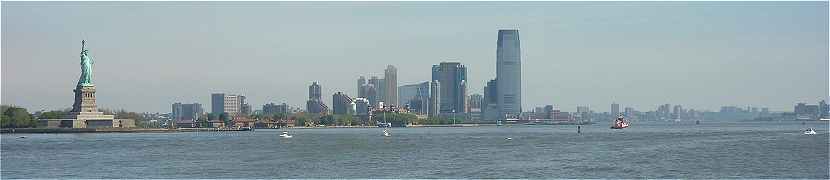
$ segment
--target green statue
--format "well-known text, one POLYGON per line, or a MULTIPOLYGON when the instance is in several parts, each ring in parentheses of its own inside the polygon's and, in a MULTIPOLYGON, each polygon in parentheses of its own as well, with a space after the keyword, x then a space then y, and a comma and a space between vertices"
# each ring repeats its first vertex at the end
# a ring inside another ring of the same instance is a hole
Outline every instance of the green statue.
POLYGON ((88 55, 88 51, 85 47, 85 40, 82 40, 82 49, 80 57, 81 59, 81 70, 82 72, 80 78, 78 82, 78 86, 92 86, 92 64, 94 64, 92 58, 88 55))

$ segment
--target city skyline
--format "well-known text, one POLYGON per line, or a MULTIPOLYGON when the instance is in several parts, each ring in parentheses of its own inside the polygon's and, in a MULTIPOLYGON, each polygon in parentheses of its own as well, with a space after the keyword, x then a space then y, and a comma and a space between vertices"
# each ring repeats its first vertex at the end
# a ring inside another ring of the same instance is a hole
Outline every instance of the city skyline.
POLYGON ((601 110, 613 102, 640 110, 654 109, 663 104, 681 104, 685 107, 715 111, 726 105, 770 107, 774 111, 791 111, 795 102, 813 103, 828 97, 827 17, 814 14, 827 14, 827 2, 715 3, 632 3, 648 5, 638 7, 559 2, 516 3, 508 8, 492 6, 500 3, 264 3, 266 7, 214 5, 223 3, 172 3, 184 5, 167 9, 163 5, 171 3, 144 4, 131 2, 104 3, 107 8, 97 9, 88 3, 51 2, 5 2, 3 6, 2 104, 18 105, 34 110, 57 110, 71 107, 72 92, 56 87, 71 87, 78 74, 76 69, 63 67, 77 66, 77 42, 83 39, 89 40, 90 55, 96 60, 96 86, 107 90, 99 93, 99 107, 145 112, 168 112, 173 102, 192 102, 210 105, 210 93, 244 94, 253 107, 273 102, 302 108, 308 98, 305 94, 309 83, 318 82, 322 85, 322 102, 331 102, 330 95, 340 91, 355 97, 354 80, 361 75, 385 77, 379 70, 391 65, 396 67, 397 85, 422 83, 430 80, 430 67, 441 62, 458 62, 467 67, 467 94, 482 94, 484 85, 496 75, 496 34, 499 29, 516 29, 521 31, 522 89, 522 110, 552 104, 564 111, 574 111, 578 105, 601 110), (311 29, 307 34, 288 28, 278 28, 273 32, 257 21, 269 18, 290 18, 291 13, 309 16, 297 21, 283 19, 285 24, 311 29), (208 18, 193 18, 194 23, 175 21, 192 18, 176 10, 188 11, 200 15, 215 13, 208 18), (454 9, 477 16, 440 19, 446 16, 428 16, 432 12, 443 15, 457 13, 454 9), (355 15, 329 20, 324 19, 350 13, 356 9, 365 10, 366 16, 355 15), (622 18, 590 8, 629 13, 622 18), (398 24, 398 19, 415 19, 414 25, 398 24), (393 10, 396 4, 412 5, 399 12, 393 10), (466 20, 468 26, 454 25, 450 22, 466 20), (98 17, 99 13, 113 13, 113 17, 98 17), (325 29, 333 27, 345 28, 340 32, 325 29), (266 38, 256 38, 241 33, 252 33, 266 38), (290 11, 271 13, 269 8, 290 11), (602 27, 622 31, 626 35, 607 30, 602 27), (587 10, 598 14, 578 12, 574 9, 587 10), (283 36, 298 33, 299 39, 283 36), (388 20, 375 14, 389 14, 388 20), (146 13, 160 10, 159 16, 146 13), (664 17, 653 16, 660 13, 672 15, 664 17), (398 26, 390 29, 377 29, 388 26, 398 26), (74 14, 67 18, 58 14, 74 14), (307 47, 314 51, 298 51, 307 47))

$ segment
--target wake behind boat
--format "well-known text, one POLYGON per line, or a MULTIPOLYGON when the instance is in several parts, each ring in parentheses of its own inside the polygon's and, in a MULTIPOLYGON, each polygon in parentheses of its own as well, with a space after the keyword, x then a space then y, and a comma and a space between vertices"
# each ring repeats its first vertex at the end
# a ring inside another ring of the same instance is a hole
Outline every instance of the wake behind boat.
POLYGON ((615 120, 613 125, 609 128, 614 129, 623 129, 629 127, 630 123, 624 120, 624 118, 622 114, 620 114, 616 120, 615 120))

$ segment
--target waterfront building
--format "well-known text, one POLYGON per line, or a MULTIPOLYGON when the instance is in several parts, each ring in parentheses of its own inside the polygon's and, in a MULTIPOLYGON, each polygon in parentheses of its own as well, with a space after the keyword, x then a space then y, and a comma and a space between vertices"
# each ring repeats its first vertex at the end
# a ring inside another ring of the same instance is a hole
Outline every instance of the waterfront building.
POLYGON ((367 83, 367 81, 365 77, 364 76, 360 76, 357 81, 357 97, 361 98, 365 98, 366 96, 365 90, 364 87, 367 83))
POLYGON ((369 115, 370 107, 371 109, 370 102, 365 98, 356 98, 354 99, 355 107, 355 115, 360 116, 367 116, 369 115))
POLYGON ((467 111, 468 115, 467 119, 471 120, 476 123, 480 122, 482 119, 483 113, 482 115, 483 96, 480 94, 471 94, 467 99, 467 108, 466 113, 467 111))
POLYGON ((375 92, 374 96, 370 97, 369 97, 368 93, 367 96, 373 104, 373 106, 376 106, 381 102, 385 101, 385 96, 386 88, 385 81, 384 79, 380 79, 376 76, 372 76, 369 80, 369 84, 373 86, 375 91, 375 92))
POLYGON ((324 114, 328 112, 328 108, 321 98, 321 87, 317 82, 313 82, 309 87, 309 100, 307 101, 306 108, 307 112, 312 113, 320 114, 324 114))
POLYGON ((497 98, 497 93, 496 95, 497 90, 496 86, 498 86, 495 79, 487 82, 487 84, 484 88, 484 93, 482 105, 482 119, 486 121, 496 122, 497 120, 501 120, 504 116, 500 117, 499 114, 497 98))
POLYGON ((581 122, 579 123, 588 123, 592 121, 592 117, 591 112, 588 106, 577 106, 577 110, 576 114, 578 118, 579 119, 575 119, 581 122))
POLYGON ((212 93, 211 96, 212 113, 216 114, 227 113, 231 116, 237 116, 242 115, 250 111, 246 110, 247 105, 245 96, 241 95, 228 94, 220 93, 212 93))
POLYGON ((815 120, 819 119, 819 115, 821 114, 819 111, 819 105, 808 105, 805 103, 797 103, 797 104, 794 109, 794 111, 797 120, 815 120))
POLYGON ((98 110, 96 102, 96 87, 92 81, 92 67, 93 63, 88 50, 85 46, 85 41, 82 41, 81 56, 80 55, 81 72, 79 80, 74 89, 74 102, 71 110, 61 119, 42 119, 38 121, 39 126, 51 128, 130 128, 135 127, 135 121, 132 119, 115 119, 114 115, 106 115, 98 110))
POLYGON ((499 30, 498 32, 496 66, 496 84, 497 107, 499 111, 499 118, 516 116, 522 112, 522 98, 521 89, 522 85, 521 76, 521 50, 518 30, 499 30))
POLYGON ((337 115, 341 115, 352 114, 354 113, 355 103, 354 105, 353 99, 344 93, 340 92, 336 92, 336 93, 332 95, 332 106, 333 114, 337 115))
POLYGON ((289 108, 287 104, 285 103, 279 104, 279 105, 272 103, 267 104, 263 105, 262 110, 263 114, 268 116, 276 114, 288 114, 289 112, 289 108))
POLYGON ((440 96, 439 113, 446 114, 458 115, 454 113, 465 114, 466 96, 466 67, 457 62, 442 62, 438 65, 433 65, 432 70, 432 80, 440 83, 440 96))
POLYGON ((176 120, 197 120, 202 113, 203 115, 203 110, 201 104, 197 103, 187 104, 183 104, 178 102, 173 104, 172 103, 171 119, 176 120))
POLYGON ((388 65, 386 69, 384 71, 384 79, 385 87, 384 100, 385 104, 390 105, 394 105, 399 106, 398 101, 398 97, 397 74, 397 68, 391 65, 388 65))
POLYGON ((819 107, 819 118, 830 118, 830 104, 828 104, 825 100, 821 100, 818 105, 819 107))
POLYGON ((402 107, 408 107, 409 111, 418 114, 428 114, 429 108, 428 110, 430 99, 430 82, 422 82, 424 83, 413 84, 401 86, 398 89, 398 100, 402 107))
POLYGON ((363 98, 366 98, 370 103, 370 105, 373 105, 377 103, 378 102, 377 89, 374 85, 375 84, 367 84, 362 87, 364 94, 363 98))

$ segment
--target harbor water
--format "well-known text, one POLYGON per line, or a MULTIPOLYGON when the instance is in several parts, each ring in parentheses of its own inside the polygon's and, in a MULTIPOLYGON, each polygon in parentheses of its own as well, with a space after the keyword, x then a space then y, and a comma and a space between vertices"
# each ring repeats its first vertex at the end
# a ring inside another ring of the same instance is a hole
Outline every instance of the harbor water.
POLYGON ((636 123, 627 129, 613 130, 606 124, 583 125, 579 134, 576 126, 517 125, 503 126, 407 128, 391 128, 391 137, 383 137, 381 128, 334 128, 263 130, 235 132, 122 133, 24 134, 2 134, 2 169, 2 179, 19 178, 613 178, 795 178, 828 179, 830 166, 828 158, 829 135, 827 122, 703 122, 699 125, 684 123, 636 123), (804 135, 803 130, 810 127, 816 129, 818 135, 804 135), (293 138, 279 138, 283 130, 289 131, 293 138))

